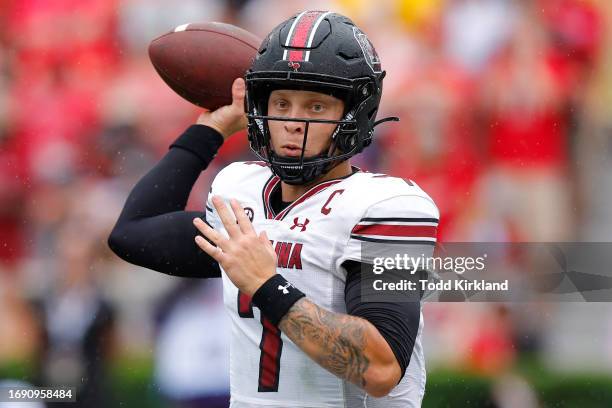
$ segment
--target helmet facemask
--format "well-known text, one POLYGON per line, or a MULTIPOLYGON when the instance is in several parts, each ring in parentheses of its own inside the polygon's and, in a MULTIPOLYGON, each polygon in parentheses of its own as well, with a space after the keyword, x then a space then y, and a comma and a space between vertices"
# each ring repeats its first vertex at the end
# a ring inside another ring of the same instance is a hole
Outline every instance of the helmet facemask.
POLYGON ((372 142, 373 130, 376 125, 385 121, 399 119, 391 118, 375 121, 382 93, 382 83, 385 73, 382 69, 379 57, 369 39, 350 19, 337 13, 318 10, 306 10, 293 16, 273 29, 263 41, 246 76, 246 106, 249 138, 251 149, 260 159, 269 164, 273 173, 288 184, 304 184, 312 182, 343 161, 359 153, 372 142), (274 89, 304 90, 330 94, 343 100, 345 104, 344 116, 339 120, 317 120, 305 118, 272 117, 267 113, 268 99, 274 89), (272 149, 270 130, 268 124, 273 120, 303 122, 305 128, 301 158, 280 157, 272 149), (330 149, 314 157, 304 157, 310 124, 316 122, 335 124, 336 128, 332 131, 330 149))
POLYGON ((384 75, 354 79, 349 79, 319 74, 269 71, 271 72, 249 72, 246 77, 247 96, 246 101, 249 140, 252 151, 262 160, 270 165, 272 172, 285 182, 294 185, 310 183, 329 171, 338 164, 360 152, 371 143, 375 117, 380 97, 380 91, 376 92, 384 75), (343 118, 339 120, 277 117, 269 116, 267 110, 268 99, 272 91, 277 89, 308 90, 332 95, 344 101, 345 107, 343 118), (268 123, 273 120, 287 122, 303 122, 305 128, 300 157, 281 157, 273 151, 268 123), (328 150, 313 157, 304 157, 310 123, 322 123, 335 124, 336 128, 331 135, 331 143, 328 150))

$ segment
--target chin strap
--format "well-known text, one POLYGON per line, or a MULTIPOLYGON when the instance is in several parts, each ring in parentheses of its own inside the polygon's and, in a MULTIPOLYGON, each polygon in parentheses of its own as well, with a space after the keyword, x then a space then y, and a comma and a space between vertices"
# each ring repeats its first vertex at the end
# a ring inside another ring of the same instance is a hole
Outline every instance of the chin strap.
POLYGON ((374 123, 373 128, 385 122, 393 121, 395 122, 399 122, 400 120, 400 118, 399 117, 391 116, 392 117, 387 117, 379 120, 374 123))

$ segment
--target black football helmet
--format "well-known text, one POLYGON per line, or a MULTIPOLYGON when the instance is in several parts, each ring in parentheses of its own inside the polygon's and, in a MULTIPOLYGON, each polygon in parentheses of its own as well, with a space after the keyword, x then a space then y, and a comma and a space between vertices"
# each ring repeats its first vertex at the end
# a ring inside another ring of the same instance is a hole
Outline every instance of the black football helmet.
POLYGON ((281 23, 263 41, 251 67, 246 75, 246 106, 248 121, 248 135, 251 149, 260 159, 269 164, 273 173, 288 184, 307 184, 327 172, 339 163, 359 153, 371 143, 374 127, 387 120, 400 120, 396 117, 375 121, 382 93, 382 82, 385 75, 376 51, 365 34, 348 18, 339 14, 325 11, 304 11, 281 23), (268 99, 272 91, 277 89, 308 90, 332 95, 344 101, 345 111, 342 120, 319 120, 300 118, 273 117, 267 114, 268 99), (270 120, 303 122, 305 127, 301 158, 282 157, 272 150, 268 124, 270 120), (304 157, 309 124, 316 122, 336 124, 329 150, 314 157, 304 157))

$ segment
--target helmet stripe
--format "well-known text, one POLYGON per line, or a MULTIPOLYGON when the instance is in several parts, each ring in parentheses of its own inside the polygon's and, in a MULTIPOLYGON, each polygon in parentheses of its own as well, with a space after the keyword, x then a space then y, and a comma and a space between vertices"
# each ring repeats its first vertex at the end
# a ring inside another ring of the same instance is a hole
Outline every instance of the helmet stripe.
MULTIPOLYGON (((295 29, 291 41, 290 46, 304 48, 307 42, 308 36, 315 23, 320 12, 316 11, 310 11, 302 16, 295 29)), ((295 61, 304 60, 304 50, 291 50, 289 53, 289 61, 295 61)))
MULTIPOLYGON (((327 15, 331 13, 332 12, 326 12, 321 15, 320 15, 311 31, 310 35, 308 40, 307 47, 310 48, 314 39, 314 37, 320 24, 327 15)), ((310 54, 310 50, 306 51, 306 52, 304 60, 309 61, 310 54)))
MULTIPOLYGON (((288 35, 285 46, 300 48, 304 48, 311 44, 314 37, 314 33, 320 22, 320 18, 328 13, 323 11, 309 11, 305 12, 302 12, 294 21, 288 35)), ((305 50, 285 50, 283 56, 284 60, 295 61, 305 60, 305 50)))
MULTIPOLYGON (((287 47, 290 43, 291 38, 294 30, 297 23, 306 12, 307 11, 303 11, 303 12, 299 14, 293 22, 291 26, 287 37, 284 45, 287 47)), ((287 60, 287 54, 288 50, 285 49, 284 52, 283 56, 283 60, 287 60)))

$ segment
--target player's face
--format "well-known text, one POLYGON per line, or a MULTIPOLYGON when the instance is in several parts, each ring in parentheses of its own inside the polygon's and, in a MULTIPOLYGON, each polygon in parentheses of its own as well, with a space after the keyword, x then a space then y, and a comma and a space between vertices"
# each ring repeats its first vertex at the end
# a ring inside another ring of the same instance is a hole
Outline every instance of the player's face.
MULTIPOLYGON (((268 115, 292 118, 339 120, 344 112, 344 101, 330 95, 309 91, 287 90, 276 90, 271 93, 268 103, 268 115)), ((269 120, 268 124, 271 136, 271 144, 274 151, 277 155, 289 157, 301 157, 306 122, 279 121, 269 120)), ((337 124, 314 123, 310 122, 308 130, 304 157, 312 157, 327 151, 331 143, 331 135, 336 128, 337 124)))

